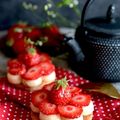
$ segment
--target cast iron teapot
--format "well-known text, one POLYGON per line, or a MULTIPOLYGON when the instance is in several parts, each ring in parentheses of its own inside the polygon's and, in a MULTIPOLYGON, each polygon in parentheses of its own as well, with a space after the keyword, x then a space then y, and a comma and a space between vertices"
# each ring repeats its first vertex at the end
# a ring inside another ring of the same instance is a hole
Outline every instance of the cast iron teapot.
POLYGON ((97 81, 116 82, 120 82, 120 19, 117 15, 116 17, 116 9, 115 5, 110 5, 108 8, 108 10, 106 16, 101 17, 95 17, 90 19, 86 19, 85 21, 86 14, 89 7, 94 0, 87 0, 87 1, 83 9, 81 19, 81 23, 76 29, 75 35, 75 39, 66 38, 65 40, 66 42, 70 47, 73 54, 71 62, 72 61, 73 61, 71 65, 73 66, 74 70, 81 74, 88 79, 93 81, 97 81), (82 49, 82 53, 81 51, 82 49))

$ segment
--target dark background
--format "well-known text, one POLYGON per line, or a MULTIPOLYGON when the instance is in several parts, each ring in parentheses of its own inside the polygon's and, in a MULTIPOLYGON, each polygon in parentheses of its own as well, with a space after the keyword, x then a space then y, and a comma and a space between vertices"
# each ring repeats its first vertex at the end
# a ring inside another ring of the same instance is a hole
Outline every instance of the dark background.
MULTIPOLYGON (((22 21, 27 21, 28 23, 37 25, 38 24, 45 19, 46 19, 46 15, 45 17, 43 10, 43 6, 42 5, 47 1, 45 0, 0 0, 0 30, 4 30, 8 28, 13 24, 21 20, 22 21), (23 8, 22 3, 23 1, 30 2, 34 3, 32 4, 37 4, 39 7, 39 9, 35 12, 28 11, 24 9, 23 8)), ((120 7, 119 9, 120 4, 120 0, 94 0, 93 4, 90 7, 87 14, 86 18, 88 18, 98 16, 102 16, 106 14, 107 9, 110 4, 115 3, 116 5, 117 11, 116 11, 119 16, 120 12, 120 7)), ((63 15, 64 16, 73 22, 73 27, 77 27, 75 25, 79 24, 80 22, 80 17, 82 16, 78 16, 74 15, 74 11, 73 13, 70 9, 65 8, 60 11, 63 15)), ((80 12, 81 12, 86 1, 87 0, 79 0, 80 3, 79 8, 80 12)), ((55 19, 55 21, 54 22, 60 26, 69 26, 69 24, 65 24, 61 23, 59 19, 55 19)), ((54 1, 56 0, 52 0, 54 1)))

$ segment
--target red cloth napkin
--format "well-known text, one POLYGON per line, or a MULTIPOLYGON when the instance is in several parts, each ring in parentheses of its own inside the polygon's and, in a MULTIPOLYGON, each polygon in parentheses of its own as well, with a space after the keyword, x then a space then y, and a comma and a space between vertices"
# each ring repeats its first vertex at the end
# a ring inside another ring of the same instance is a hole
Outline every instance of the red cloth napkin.
MULTIPOLYGON (((30 104, 30 98, 31 94, 29 91, 14 87, 15 86, 11 85, 8 83, 6 78, 0 78, 0 120, 31 120, 31 116, 29 104, 30 104)), ((92 97, 92 99, 94 103, 95 110, 94 112, 94 116, 93 120, 120 120, 120 99, 114 99, 109 97, 102 94, 96 93, 90 93, 92 97)), ((58 79, 63 77, 66 76, 69 81, 69 84, 73 86, 78 86, 82 84, 89 84, 90 82, 77 75, 73 72, 69 70, 66 70, 62 68, 56 68, 56 72, 57 76, 58 79)))

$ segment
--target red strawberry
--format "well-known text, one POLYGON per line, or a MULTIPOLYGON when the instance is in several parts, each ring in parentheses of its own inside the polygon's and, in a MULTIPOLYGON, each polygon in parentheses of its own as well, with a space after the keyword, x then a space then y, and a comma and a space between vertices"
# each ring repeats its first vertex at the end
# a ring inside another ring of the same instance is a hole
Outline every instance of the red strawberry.
POLYGON ((8 72, 12 74, 17 75, 17 74, 22 75, 26 72, 26 68, 24 64, 20 64, 22 65, 13 65, 13 66, 8 68, 8 72))
POLYGON ((55 84, 55 82, 53 82, 51 83, 46 85, 42 88, 48 91, 51 91, 55 84))
POLYGON ((48 62, 41 62, 39 65, 39 66, 42 70, 42 74, 45 75, 47 75, 54 71, 55 71, 55 67, 52 63, 48 62))
POLYGON ((23 79, 28 80, 32 80, 36 79, 42 75, 41 70, 41 68, 37 65, 34 66, 28 69, 26 73, 23 75, 22 76, 23 79))
POLYGON ((53 88, 50 93, 50 98, 51 102, 57 105, 66 105, 68 102, 69 104, 69 102, 71 99, 71 93, 70 93, 67 81, 64 77, 63 79, 59 80, 57 80, 53 88))
POLYGON ((85 106, 89 105, 91 98, 91 96, 86 94, 78 94, 74 96, 73 96, 70 102, 71 105, 80 106, 85 106))
POLYGON ((20 62, 16 59, 10 59, 9 61, 8 59, 7 66, 11 68, 15 68, 21 66, 22 63, 20 62))
POLYGON ((40 91, 36 91, 32 92, 31 96, 31 100, 34 106, 35 105, 37 107, 38 107, 40 102, 43 101, 47 100, 47 95, 48 97, 47 93, 48 95, 48 91, 44 90, 38 90, 40 91))
POLYGON ((81 93, 82 89, 78 87, 74 86, 70 86, 69 89, 73 97, 74 96, 78 94, 81 93))
POLYGON ((25 28, 27 38, 30 38, 32 40, 39 40, 41 36, 42 32, 41 34, 40 28, 31 26, 29 26, 26 30, 25 28))
POLYGON ((46 53, 40 53, 40 62, 52 62, 51 59, 51 57, 46 53))
POLYGON ((72 119, 80 117, 82 113, 82 108, 80 107, 76 107, 71 105, 67 105, 63 106, 59 105, 58 107, 58 111, 60 114, 62 116, 66 118, 68 118, 72 119))
POLYGON ((43 36, 44 35, 55 36, 59 34, 60 34, 59 30, 57 26, 53 24, 51 24, 44 26, 42 29, 43 36))
POLYGON ((38 52, 36 51, 38 50, 33 47, 28 47, 26 51, 23 53, 19 54, 18 59, 25 64, 28 68, 38 64, 40 61, 40 56, 38 52))
POLYGON ((39 110, 43 113, 47 115, 56 114, 57 114, 57 106, 54 104, 50 103, 46 101, 42 101, 39 105, 39 110))
POLYGON ((28 45, 26 41, 24 35, 23 37, 15 41, 14 42, 12 47, 15 53, 19 54, 20 53, 24 52, 26 49, 28 45))
POLYGON ((59 46, 59 42, 61 41, 58 41, 62 39, 63 41, 63 37, 61 36, 63 36, 60 32, 57 26, 53 24, 50 24, 42 28, 42 32, 43 36, 47 38, 48 39, 47 42, 44 43, 45 47, 46 45, 51 46, 59 46))
POLYGON ((7 39, 7 44, 8 46, 12 46, 15 41, 24 37, 24 27, 25 29, 27 25, 22 23, 17 23, 19 24, 14 24, 8 31, 7 37, 8 41, 7 39))

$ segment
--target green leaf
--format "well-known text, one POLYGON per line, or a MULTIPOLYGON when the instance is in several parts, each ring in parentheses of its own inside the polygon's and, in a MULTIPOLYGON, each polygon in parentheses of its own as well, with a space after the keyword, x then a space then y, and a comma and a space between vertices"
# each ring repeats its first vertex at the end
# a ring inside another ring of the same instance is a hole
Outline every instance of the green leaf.
POLYGON ((120 94, 114 86, 110 83, 103 83, 99 84, 95 84, 97 85, 92 88, 88 88, 89 91, 92 91, 102 93, 108 96, 113 98, 120 99, 120 94))

